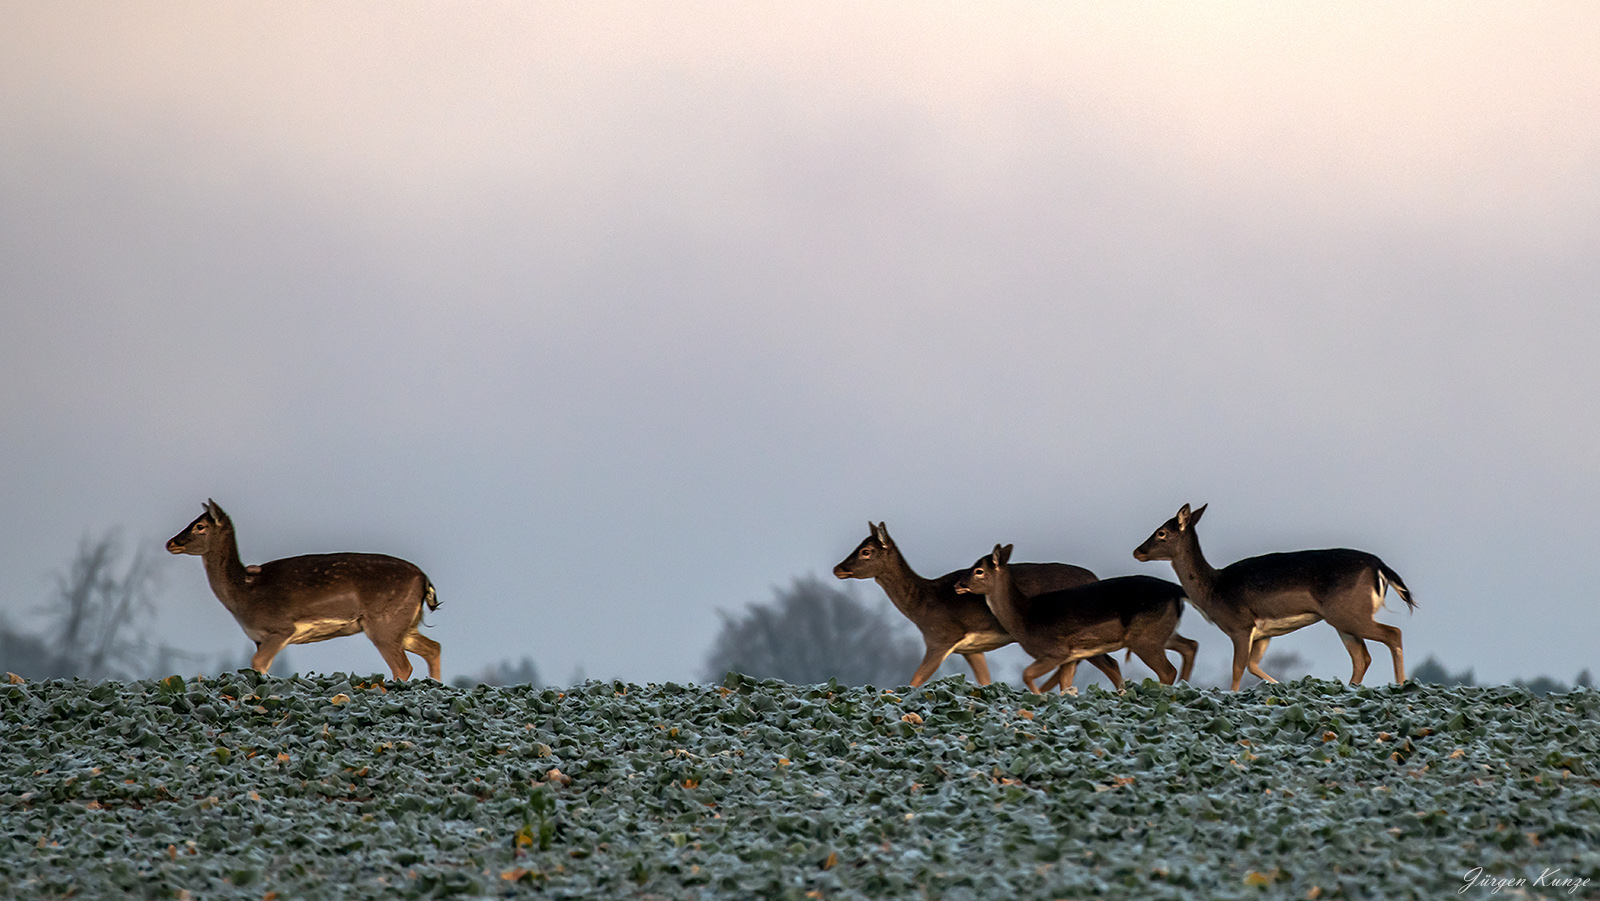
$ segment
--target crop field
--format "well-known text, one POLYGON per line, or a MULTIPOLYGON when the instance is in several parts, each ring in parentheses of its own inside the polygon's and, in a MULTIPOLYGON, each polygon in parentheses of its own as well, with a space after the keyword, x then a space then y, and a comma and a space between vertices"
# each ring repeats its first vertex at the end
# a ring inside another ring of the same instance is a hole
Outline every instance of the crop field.
POLYGON ((1233 693, 1145 682, 1118 696, 1093 688, 1080 697, 1034 697, 1005 684, 979 688, 957 678, 891 691, 728 679, 722 687, 591 682, 567 690, 448 686, 337 675, 279 680, 244 671, 209 680, 0 683, 0 897, 305 898, 501 896, 684 898, 1215 898, 1596 897, 1600 876, 1600 691, 1536 697, 1514 687, 1348 686, 1313 679, 1233 693))

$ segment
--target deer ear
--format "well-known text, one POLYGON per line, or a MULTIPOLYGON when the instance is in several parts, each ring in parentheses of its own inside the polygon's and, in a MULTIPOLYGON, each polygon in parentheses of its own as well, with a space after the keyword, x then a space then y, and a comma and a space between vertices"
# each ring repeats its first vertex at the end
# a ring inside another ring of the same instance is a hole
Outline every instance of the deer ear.
POLYGON ((1180 509, 1175 516, 1179 529, 1183 530, 1187 529, 1191 515, 1190 505, 1186 503, 1180 509))
POLYGON ((1008 544, 1001 548, 1000 547, 998 562, 1004 564, 1008 562, 1011 556, 1013 548, 1013 545, 1008 544))
POLYGON ((886 548, 892 546, 892 540, 887 531, 885 522, 879 522, 876 528, 876 534, 881 544, 886 548))
POLYGON ((1193 511, 1189 518, 1189 526, 1192 528, 1195 523, 1197 523, 1205 511, 1208 505, 1202 505, 1193 511))
POLYGON ((206 510, 213 520, 220 524, 226 520, 226 515, 218 505, 212 500, 208 498, 206 505, 206 510))

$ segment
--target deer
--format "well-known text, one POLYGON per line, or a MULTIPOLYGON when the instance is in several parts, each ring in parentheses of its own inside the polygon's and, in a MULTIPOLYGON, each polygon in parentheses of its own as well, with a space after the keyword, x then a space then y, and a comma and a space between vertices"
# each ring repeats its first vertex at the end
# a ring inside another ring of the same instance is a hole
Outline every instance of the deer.
MULTIPOLYGON (((979 558, 956 582, 956 592, 983 595, 994 616, 1035 660, 1023 672, 1024 685, 1035 694, 1041 693, 1035 681, 1053 668, 1074 666, 1078 661, 1128 648, 1155 672, 1162 684, 1173 685, 1181 673, 1164 656, 1175 637, 1191 651, 1185 659, 1184 679, 1192 669, 1194 641, 1176 635, 1185 596, 1181 586, 1161 579, 1139 575, 1115 577, 1028 597, 1020 588, 1009 561, 1013 545, 996 545, 991 553, 979 558)), ((1124 686, 1119 675, 1112 683, 1119 692, 1124 686)))
POLYGON ((220 506, 208 498, 203 513, 165 544, 169 553, 201 556, 211 589, 257 647, 250 664, 258 672, 267 673, 275 657, 289 644, 301 644, 364 633, 380 651, 396 680, 408 680, 414 670, 405 653, 412 652, 427 661, 430 678, 441 680, 440 644, 418 633, 424 606, 431 611, 440 607, 433 584, 416 565, 390 555, 363 553, 314 554, 285 558, 247 567, 242 563, 232 522, 220 506))
MULTIPOLYGON (((869 523, 869 536, 832 570, 837 579, 874 579, 898 610, 917 627, 924 641, 925 655, 908 684, 920 688, 952 652, 963 655, 980 686, 992 682, 984 654, 1015 641, 979 598, 957 593, 955 585, 966 570, 958 570, 933 579, 922 578, 909 566, 883 523, 869 523)), ((1095 573, 1083 567, 1059 563, 1019 563, 1013 568, 1024 595, 1095 582, 1095 573)), ((1122 677, 1116 661, 1107 655, 1097 655, 1088 661, 1119 685, 1122 677)), ((1070 688, 1077 663, 1062 671, 1055 680, 1064 692, 1070 688)))
POLYGON ((1351 685, 1359 685, 1372 659, 1364 641, 1381 641, 1392 653, 1396 683, 1405 681, 1401 630, 1374 620, 1389 587, 1414 611, 1416 604, 1400 576, 1373 553, 1341 548, 1275 553, 1242 559, 1217 571, 1203 556, 1195 527, 1207 508, 1205 504, 1192 511, 1187 503, 1132 553, 1140 561, 1170 561, 1188 596, 1206 619, 1219 627, 1234 644, 1231 689, 1238 692, 1245 670, 1266 682, 1276 682, 1259 665, 1271 639, 1325 619, 1338 633, 1353 661, 1351 685))

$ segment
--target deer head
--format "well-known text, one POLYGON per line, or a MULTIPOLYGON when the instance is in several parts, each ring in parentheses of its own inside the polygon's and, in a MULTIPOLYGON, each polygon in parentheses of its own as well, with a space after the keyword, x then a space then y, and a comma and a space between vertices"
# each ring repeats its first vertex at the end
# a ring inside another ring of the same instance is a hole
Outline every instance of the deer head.
POLYGON ((1175 516, 1156 529, 1149 538, 1133 552, 1134 558, 1142 562, 1177 559, 1179 552, 1179 543, 1185 534, 1190 532, 1206 510, 1206 504, 1191 512, 1190 506, 1186 503, 1175 516))
POLYGON ((185 528, 166 543, 167 550, 173 554, 187 554, 203 556, 221 540, 222 536, 232 531, 232 525, 226 513, 212 500, 208 499, 204 506, 205 511, 185 528))
POLYGON ((833 568, 834 575, 840 579, 855 578, 868 579, 887 573, 890 560, 897 550, 883 523, 874 524, 869 520, 869 534, 850 555, 833 568))
POLYGON ((967 573, 957 582, 955 590, 959 593, 990 594, 995 591, 1011 556, 1013 545, 1002 546, 997 544, 991 554, 981 557, 967 573))

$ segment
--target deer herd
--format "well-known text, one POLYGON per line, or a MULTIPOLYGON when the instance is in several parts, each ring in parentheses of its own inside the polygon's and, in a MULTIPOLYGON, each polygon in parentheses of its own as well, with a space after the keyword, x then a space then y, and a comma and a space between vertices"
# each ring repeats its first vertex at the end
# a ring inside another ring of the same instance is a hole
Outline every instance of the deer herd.
POLYGON ((1180 583, 1139 575, 1099 579, 1083 568, 1064 564, 1011 564, 1011 545, 997 546, 969 567, 928 581, 911 570, 883 523, 869 524, 869 536, 833 570, 837 578, 873 578, 894 604, 921 631, 927 652, 909 684, 922 685, 952 651, 964 655, 980 685, 990 681, 983 653, 1016 641, 1034 660, 1023 672, 1024 684, 1038 694, 1038 678, 1057 668, 1053 683, 1068 691, 1077 662, 1088 659, 1120 689, 1124 683, 1112 653, 1124 649, 1143 660, 1165 685, 1191 676, 1198 643, 1176 632, 1186 597, 1234 643, 1231 688, 1238 691, 1245 670, 1268 682, 1276 681, 1259 667, 1270 639, 1324 619, 1338 631, 1353 660, 1352 685, 1360 683, 1371 660, 1364 641, 1377 639, 1392 651, 1396 682, 1405 681, 1400 629, 1373 621, 1390 586, 1412 608, 1416 607, 1400 576, 1373 554, 1345 549, 1314 550, 1249 557, 1216 571, 1204 560, 1195 528, 1206 508, 1192 509, 1186 504, 1132 553, 1138 561, 1171 560, 1180 583), (1165 657, 1165 650, 1176 650, 1182 659, 1181 672, 1165 657))
MULTIPOLYGON (((1186 599, 1229 638, 1233 647, 1231 689, 1238 691, 1245 671, 1271 683, 1260 663, 1271 639, 1324 619, 1337 630, 1353 661, 1351 684, 1359 684, 1372 660, 1364 642, 1381 641, 1392 654, 1396 682, 1405 681, 1400 629, 1374 621, 1389 588, 1413 610, 1416 605, 1401 577, 1374 554, 1344 548, 1257 555, 1215 570, 1204 557, 1195 528, 1206 509, 1184 506, 1132 552, 1138 561, 1171 561, 1178 583, 1139 574, 1101 579, 1084 567, 1061 563, 1011 563, 1012 545, 997 545, 970 567, 927 580, 911 569, 883 523, 869 524, 869 534, 833 571, 837 578, 873 579, 922 635, 926 653, 909 682, 914 688, 926 682, 952 652, 964 656, 980 686, 991 681, 984 654, 1014 642, 1033 658, 1021 677, 1032 693, 1055 686, 1069 692, 1078 662, 1089 661, 1120 690, 1124 683, 1114 652, 1136 655, 1167 685, 1192 675, 1198 643, 1176 632, 1186 599), (1181 670, 1167 659, 1167 650, 1179 653, 1181 670)), ((426 661, 431 679, 441 679, 440 645, 417 631, 425 611, 439 608, 433 584, 417 566, 389 555, 358 553, 303 555, 251 566, 242 563, 232 520, 210 499, 203 513, 166 544, 169 553, 200 555, 211 589, 257 647, 250 665, 264 674, 284 646, 364 633, 379 650, 397 680, 411 677, 410 651, 426 661)))

